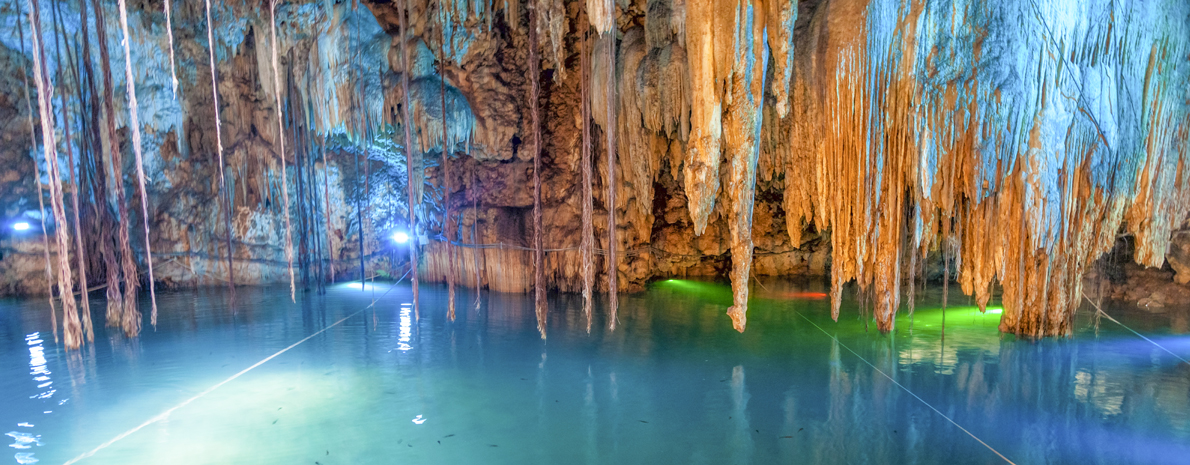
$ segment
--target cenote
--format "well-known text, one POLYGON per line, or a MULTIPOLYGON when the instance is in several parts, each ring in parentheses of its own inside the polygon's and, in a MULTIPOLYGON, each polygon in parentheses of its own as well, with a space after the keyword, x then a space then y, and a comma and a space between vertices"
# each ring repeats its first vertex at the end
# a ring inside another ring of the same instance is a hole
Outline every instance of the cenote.
MULTIPOLYGON (((0 316, 0 397, 6 400, 0 418, 22 463, 258 463, 991 463, 1056 463, 1181 463, 1190 451, 1190 366, 1115 324, 1080 316, 1071 338, 1032 341, 999 334, 997 311, 957 305, 947 308, 944 338, 938 291, 926 292, 913 316, 898 316, 898 331, 885 335, 864 326, 855 303, 848 298, 838 324, 831 320, 827 301, 784 296, 824 290, 775 280, 751 305, 753 328, 739 335, 721 310, 731 297, 727 285, 670 279, 621 300, 618 329, 611 332, 598 316, 589 334, 577 295, 550 295, 549 339, 539 337, 531 296, 484 292, 477 310, 471 296, 449 322, 444 287, 422 287, 420 318, 412 312, 408 285, 332 286, 325 295, 304 294, 290 304, 286 288, 238 289, 233 310, 224 289, 160 293, 158 326, 130 339, 118 331, 99 329, 95 343, 76 353, 53 344, 48 319, 29 302, 4 302, 0 316)), ((1136 310, 1117 313, 1118 319, 1183 357, 1190 356, 1190 338, 1167 330, 1187 313, 1156 314, 1136 310)))
POLYGON ((8 440, 0 464, 899 464, 1190 464, 1190 0, 0 0, 0 431, 8 440))

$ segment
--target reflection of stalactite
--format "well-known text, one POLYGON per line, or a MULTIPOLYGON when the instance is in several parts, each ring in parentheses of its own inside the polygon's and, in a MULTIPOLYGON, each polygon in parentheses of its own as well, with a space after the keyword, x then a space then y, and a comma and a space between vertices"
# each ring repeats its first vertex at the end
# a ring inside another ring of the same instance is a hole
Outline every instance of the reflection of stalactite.
MULTIPOLYGON (((539 96, 540 92, 537 41, 537 27, 531 26, 529 32, 529 75, 531 83, 529 101, 532 106, 531 115, 531 130, 533 143, 532 147, 534 168, 533 181, 533 211, 532 215, 533 229, 534 269, 534 288, 537 323, 542 339, 546 339, 546 327, 548 311, 545 295, 544 262, 541 193, 541 132, 539 118, 539 96)), ((536 25, 536 19, 540 14, 538 7, 530 6, 530 25, 536 25)))
MULTIPOLYGON (((40 168, 34 155, 32 160, 35 172, 39 204, 39 212, 42 231, 42 241, 48 299, 50 308, 53 335, 56 343, 58 342, 57 312, 55 307, 53 293, 53 279, 47 229, 45 223, 45 215, 44 196, 40 178, 40 168)), ((31 140, 31 149, 35 150, 37 145, 36 140, 36 133, 26 71, 21 71, 22 80, 31 140)), ((21 57, 25 56, 24 44, 23 25, 19 17, 23 15, 20 8, 22 1, 16 2, 18 18, 18 33, 21 46, 21 57)), ((40 80, 40 77, 35 75, 35 79, 40 80)), ((36 34, 36 29, 34 29, 33 33, 36 34)))
POLYGON ((278 130, 277 139, 280 150, 283 200, 284 206, 283 214, 285 222, 285 249, 288 273, 290 279, 291 301, 296 302, 295 293, 295 283, 293 267, 293 257, 289 199, 287 177, 287 163, 285 159, 284 138, 284 123, 282 118, 280 80, 279 75, 275 12, 276 0, 272 0, 270 4, 270 15, 272 54, 272 64, 275 101, 278 123, 278 130))
MULTIPOLYGON (((94 338, 93 326, 91 321, 88 294, 88 285, 86 269, 86 253, 83 243, 83 233, 79 216, 80 206, 78 195, 79 187, 74 171, 75 162, 71 132, 71 124, 66 99, 65 85, 59 95, 59 100, 64 119, 63 126, 68 164, 66 170, 69 174, 72 187, 73 223, 75 234, 76 258, 79 283, 79 288, 82 295, 81 302, 81 315, 83 331, 88 342, 93 342, 94 338)), ((62 22, 60 14, 60 3, 55 3, 53 7, 55 34, 55 60, 60 64, 64 63, 61 57, 61 48, 62 22)), ((72 56, 68 47, 67 56, 72 56)), ((75 84, 79 85, 77 78, 75 84)))
MULTIPOLYGON (((141 200, 143 225, 145 234, 145 260, 148 271, 148 278, 151 301, 151 324, 156 325, 157 317, 157 308, 155 298, 155 279, 153 274, 148 211, 148 197, 145 182, 141 150, 141 138, 137 110, 137 105, 130 47, 130 40, 127 24, 127 13, 124 0, 119 0, 120 16, 120 22, 123 35, 123 44, 125 64, 125 79, 130 117, 128 125, 132 134, 133 151, 135 156, 137 176, 141 200)), ((125 318, 127 319, 129 315, 126 309, 125 318)), ((125 299, 129 298, 126 293, 125 299)))
POLYGON ((78 349, 83 342, 83 333, 80 324, 75 300, 72 294, 73 284, 69 260, 69 248, 68 227, 65 216, 54 133, 54 120, 51 100, 53 91, 48 74, 44 69, 45 57, 43 43, 40 36, 41 27, 38 0, 31 0, 31 10, 29 14, 29 21, 33 31, 38 33, 32 33, 35 82, 39 97, 39 109, 41 120, 43 146, 48 168, 47 173, 49 178, 51 207, 55 221, 55 235, 57 251, 59 292, 62 300, 63 314, 63 341, 67 349, 78 349))

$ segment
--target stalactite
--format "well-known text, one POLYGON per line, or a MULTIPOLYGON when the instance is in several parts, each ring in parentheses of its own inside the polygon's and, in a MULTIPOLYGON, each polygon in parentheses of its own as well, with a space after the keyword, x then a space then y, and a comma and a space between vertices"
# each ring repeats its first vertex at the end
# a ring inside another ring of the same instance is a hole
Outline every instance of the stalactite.
POLYGON ((170 5, 170 0, 164 0, 164 13, 166 21, 166 25, 169 48, 169 62, 171 76, 172 94, 171 94, 176 100, 178 83, 175 70, 174 47, 174 43, 172 31, 172 25, 170 5))
POLYGON ((696 236, 704 232, 720 187, 719 174, 722 128, 723 87, 730 77, 718 67, 735 62, 723 50, 735 49, 734 33, 738 22, 738 11, 734 3, 712 0, 688 0, 687 5, 686 45, 692 95, 690 139, 683 170, 685 190, 696 236))
POLYGON ((418 240, 419 236, 415 205, 421 205, 421 195, 415 195, 415 168, 413 149, 413 143, 411 135, 412 120, 410 116, 411 106, 410 97, 409 72, 411 63, 407 39, 409 32, 407 21, 409 0, 403 0, 398 12, 399 20, 400 53, 402 64, 401 83, 403 92, 402 117, 402 124, 404 135, 408 196, 408 213, 410 233, 410 246, 411 278, 415 319, 419 319, 418 259, 418 240))
POLYGON ((794 64, 794 30, 798 15, 798 5, 796 0, 773 0, 763 3, 769 49, 771 50, 774 67, 774 75, 771 81, 771 89, 774 101, 774 106, 778 117, 785 118, 789 110, 789 90, 794 64))
MULTIPOLYGON (((443 45, 446 41, 445 29, 446 25, 443 1, 439 0, 439 22, 441 34, 441 39, 438 45, 440 72, 441 121, 442 125, 441 144, 444 206, 443 228, 445 237, 448 266, 448 318, 453 322, 455 318, 455 259, 453 242, 455 238, 457 228, 451 227, 451 211, 452 207, 450 199, 453 186, 449 166, 449 157, 454 147, 449 136, 447 119, 449 114, 446 103, 446 90, 445 86, 446 72, 446 59, 443 49, 443 45)), ((530 43, 531 56, 536 46, 534 43, 530 43)), ((531 38, 535 29, 531 27, 531 38)))
MULTIPOLYGON (((606 99, 606 120, 605 129, 608 179, 607 180, 608 241, 607 268, 609 291, 609 329, 614 330, 617 324, 618 298, 618 266, 617 255, 618 243, 616 239, 616 182, 615 178, 616 156, 615 126, 616 128, 615 68, 616 46, 614 30, 609 32, 605 42, 607 47, 605 72, 607 73, 604 95, 606 99)), ((604 0, 603 7, 610 17, 615 10, 612 0, 604 0)), ((606 31, 603 23, 594 25, 602 34, 606 31)))
POLYGON ((218 90, 214 49, 213 29, 210 11, 210 0, 205 0, 206 22, 213 102, 214 111, 219 172, 219 186, 218 191, 221 201, 225 227, 227 256, 228 284, 229 289, 234 295, 234 274, 232 237, 235 233, 231 227, 230 213, 231 207, 230 195, 227 191, 224 169, 223 151, 221 127, 221 120, 219 114, 219 107, 218 90))
MULTIPOLYGON (((350 120, 352 136, 361 140, 366 152, 368 145, 368 140, 361 130, 359 122, 361 118, 358 113, 363 109, 358 95, 362 92, 362 84, 358 76, 357 67, 351 65, 351 60, 358 60, 360 48, 357 44, 355 53, 349 53, 349 67, 350 71, 349 83, 353 91, 349 101, 349 107, 355 110, 351 115, 350 120)), ((361 288, 361 293, 366 290, 367 286, 363 285, 366 281, 364 242, 364 222, 362 202, 364 196, 359 187, 359 154, 353 149, 352 154, 355 165, 356 186, 355 199, 357 230, 357 239, 361 288)), ((359 23, 355 22, 354 36, 359 37, 359 23)), ((358 2, 353 2, 352 12, 356 11, 358 7, 358 2)))
POLYGON ((326 159, 325 138, 320 145, 320 149, 323 161, 324 199, 325 203, 324 207, 325 221, 326 237, 328 252, 328 265, 331 282, 335 283, 334 252, 331 231, 332 226, 331 219, 332 212, 331 208, 329 188, 329 181, 330 167, 326 159))
POLYGON ((530 27, 535 28, 535 36, 540 37, 544 34, 549 43, 550 49, 549 59, 555 70, 554 79, 558 83, 566 78, 564 48, 565 50, 565 38, 568 22, 565 9, 562 0, 533 0, 530 6, 530 10, 537 10, 536 19, 530 19, 530 27))
MULTIPOLYGON (((34 155, 32 159, 36 178, 35 182, 38 190, 39 210, 42 233, 42 238, 48 301, 49 301, 52 327, 55 343, 58 343, 58 334, 57 313, 53 295, 53 286, 54 282, 49 251, 48 235, 45 223, 45 215, 44 196, 40 176, 40 168, 34 155)), ((23 71, 21 73, 31 141, 31 149, 35 151, 37 146, 36 133, 30 96, 28 90, 27 74, 23 71)), ((18 35, 20 41, 21 57, 25 57, 23 26, 20 17, 24 16, 21 10, 21 0, 16 0, 18 35)), ((31 35, 35 35, 40 32, 34 27, 31 35)), ((40 76, 35 74, 35 79, 40 80, 40 76)))
MULTIPOLYGON (((148 198, 145 181, 141 151, 141 138, 137 113, 137 105, 130 47, 130 38, 128 32, 126 7, 124 0, 119 0, 120 20, 123 36, 126 87, 130 116, 128 125, 132 134, 132 143, 135 157, 138 183, 141 199, 143 225, 145 230, 145 243, 146 263, 152 308, 151 319, 151 324, 156 325, 157 317, 157 308, 155 298, 155 281, 153 273, 148 212, 148 198)), ((126 319, 128 314, 126 310, 126 319)))
POLYGON ((608 0, 586 0, 586 10, 590 24, 596 31, 600 35, 607 33, 615 28, 615 5, 614 1, 608 0))
MULTIPOLYGON (((54 272, 50 262, 50 246, 49 239, 50 235, 45 229, 45 196, 42 192, 42 171, 37 164, 36 155, 33 159, 33 175, 37 176, 37 198, 38 212, 42 218, 42 248, 45 258, 45 280, 46 294, 50 302, 50 320, 54 329, 54 343, 58 342, 58 311, 54 303, 54 272)), ((37 129, 33 122, 33 106, 29 94, 29 79, 22 70, 19 78, 23 84, 20 88, 25 90, 25 113, 29 115, 29 127, 30 149, 37 151, 37 129)), ((25 56, 25 28, 19 18, 24 15, 20 10, 20 0, 14 1, 17 6, 17 32, 20 39, 20 56, 25 56)), ((40 76, 34 76, 39 80, 40 76)))
POLYGON ((282 186, 284 209, 283 213, 285 221, 285 248, 288 272, 290 280, 291 301, 296 303, 293 264, 292 240, 287 175, 287 163, 285 159, 284 138, 284 126, 280 99, 281 95, 279 80, 278 60, 275 12, 276 0, 271 0, 270 5, 270 15, 272 54, 272 61, 275 101, 278 123, 278 131, 277 138, 279 146, 281 162, 280 169, 282 176, 282 186))
MULTIPOLYGON (((88 283, 86 269, 86 253, 83 243, 83 233, 79 217, 80 205, 78 193, 80 187, 74 172, 75 160, 73 152, 73 143, 71 135, 71 125, 66 98, 65 85, 63 85, 63 91, 59 93, 59 100, 64 119, 63 126, 68 164, 67 169, 72 187, 73 223, 75 234, 76 257, 80 292, 82 328, 88 342, 94 342, 94 333, 91 319, 88 293, 88 283)), ((61 47, 62 23, 60 15, 60 3, 53 4, 55 35, 55 59, 60 65, 64 63, 61 57, 61 47)), ((68 48, 67 57, 71 56, 68 48)), ((76 78, 75 85, 79 85, 76 78)))
MULTIPOLYGON (((533 211, 532 215, 533 229, 534 269, 534 284, 536 315, 539 333, 544 340, 547 334, 547 326, 548 308, 545 295, 543 237, 541 203, 541 138, 539 116, 539 100, 540 96, 539 69, 537 42, 537 27, 529 27, 529 63, 530 93, 529 102, 532 106, 531 115, 531 129, 533 141, 532 149, 534 164, 533 185, 533 211)), ((539 13, 536 6, 530 6, 530 25, 536 24, 539 13)))
POLYGON ((481 293, 482 281, 481 277, 479 256, 480 256, 478 229, 478 224, 480 220, 479 198, 480 196, 478 176, 473 173, 472 178, 472 191, 473 210, 475 217, 472 230, 472 249, 474 261, 475 273, 475 310, 478 311, 481 307, 481 293))
POLYGON ((77 349, 82 345, 84 337, 73 295, 73 282, 69 259, 69 248, 68 225, 66 221, 57 158, 52 101, 53 88, 50 84, 48 73, 44 70, 45 56, 41 32, 40 14, 37 0, 31 0, 28 19, 32 30, 34 66, 35 86, 38 90, 44 155, 46 159, 50 188, 51 208, 55 221, 55 233, 58 263, 58 281, 63 310, 63 341, 67 349, 77 349))
POLYGON ((731 104, 724 118, 724 140, 730 165, 725 189, 731 201, 732 217, 729 221, 731 241, 733 305, 727 310, 736 331, 745 331, 748 294, 753 250, 752 227, 753 204, 755 197, 757 164, 760 150, 759 142, 762 123, 765 74, 768 62, 768 48, 765 43, 765 25, 763 12, 758 12, 749 4, 741 3, 737 14, 740 18, 737 28, 738 43, 733 68, 736 81, 732 88, 731 104))
MULTIPOLYGON (((99 218, 99 240, 106 276, 105 296, 107 303, 105 318, 107 326, 114 326, 119 323, 122 312, 123 299, 119 284, 119 262, 115 249, 118 243, 118 221, 113 218, 108 207, 108 195, 106 170, 104 166, 102 129, 99 123, 101 119, 100 93, 96 88, 90 50, 87 14, 87 2, 83 0, 80 3, 80 18, 83 47, 81 59, 86 74, 90 99, 90 119, 95 123, 90 126, 91 132, 90 143, 95 162, 95 184, 92 192, 99 218)), ((106 37, 97 30, 97 37, 106 37)), ((101 49, 106 50, 105 45, 101 45, 101 49)))
POLYGON ((592 306, 594 277, 594 247, 592 174, 591 133, 591 103, 588 89, 591 68, 589 48, 591 44, 588 36, 590 28, 580 19, 579 23, 583 31, 582 40, 580 44, 580 93, 581 97, 582 153, 581 163, 582 177, 582 236, 581 240, 583 288, 583 311, 586 318, 586 329, 589 334, 592 324, 592 306))

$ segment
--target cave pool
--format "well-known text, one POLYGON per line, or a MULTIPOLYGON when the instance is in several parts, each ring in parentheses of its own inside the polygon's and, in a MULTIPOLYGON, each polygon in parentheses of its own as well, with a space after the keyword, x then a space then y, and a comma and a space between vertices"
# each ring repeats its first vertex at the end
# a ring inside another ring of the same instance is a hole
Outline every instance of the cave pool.
POLYGON ((736 334, 724 312, 731 299, 727 285, 683 280, 655 281, 645 293, 622 295, 617 329, 608 331, 605 300, 598 300, 590 334, 579 295, 551 294, 547 341, 537 331, 531 295, 482 293, 460 287, 456 322, 447 321, 443 286, 422 286, 419 316, 412 310, 409 284, 333 284, 325 295, 301 291, 291 303, 288 287, 238 288, 233 307, 224 288, 159 293, 159 325, 148 325, 148 300, 140 302, 146 326, 136 340, 103 326, 104 300, 95 293, 96 342, 70 354, 54 343, 45 299, 0 300, 0 429, 11 442, 0 463, 83 464, 716 464, 730 463, 913 464, 1160 464, 1190 463, 1190 366, 1176 357, 1190 358, 1189 313, 1108 306, 1107 312, 1175 355, 1103 318, 1096 328, 1093 310, 1086 304, 1078 315, 1074 337, 1029 341, 998 333, 998 307, 981 314, 952 288, 950 309, 941 310, 941 289, 921 291, 913 318, 901 311, 894 334, 882 335, 864 324, 853 292, 845 296, 839 322, 832 321, 823 285, 768 280, 754 288, 747 332, 736 334))

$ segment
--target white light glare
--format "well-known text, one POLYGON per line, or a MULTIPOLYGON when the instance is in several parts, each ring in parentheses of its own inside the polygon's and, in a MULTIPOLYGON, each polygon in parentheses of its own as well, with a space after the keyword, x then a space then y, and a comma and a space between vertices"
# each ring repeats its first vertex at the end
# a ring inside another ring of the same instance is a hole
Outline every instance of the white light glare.
POLYGON ((30 227, 29 223, 25 222, 18 222, 14 224, 13 223, 12 228, 17 231, 24 231, 29 229, 30 227))
POLYGON ((409 240, 409 236, 404 232, 398 231, 392 235, 393 241, 397 243, 405 243, 409 240))

